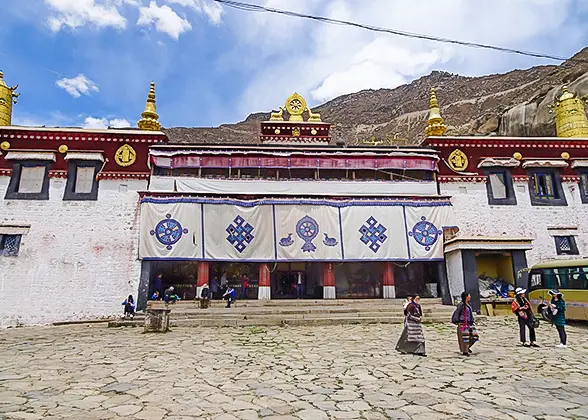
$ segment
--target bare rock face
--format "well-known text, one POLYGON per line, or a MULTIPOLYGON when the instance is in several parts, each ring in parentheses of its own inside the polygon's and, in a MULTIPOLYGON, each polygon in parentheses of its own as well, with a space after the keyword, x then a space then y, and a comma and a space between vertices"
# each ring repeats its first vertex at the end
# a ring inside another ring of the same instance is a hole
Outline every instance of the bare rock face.
MULTIPOLYGON (((312 110, 321 113, 322 119, 335 125, 334 129, 348 145, 359 144, 375 136, 389 144, 419 144, 424 138, 424 131, 428 115, 429 89, 434 86, 448 129, 446 135, 555 136, 555 121, 551 108, 563 85, 567 85, 571 91, 580 95, 588 94, 588 47, 560 66, 540 66, 501 74, 478 77, 468 77, 437 71, 394 89, 367 90, 338 97, 312 110)), ((165 130, 172 142, 187 143, 257 143, 259 136, 259 121, 269 120, 269 112, 252 114, 243 122, 225 125, 215 128, 173 128, 165 130)))

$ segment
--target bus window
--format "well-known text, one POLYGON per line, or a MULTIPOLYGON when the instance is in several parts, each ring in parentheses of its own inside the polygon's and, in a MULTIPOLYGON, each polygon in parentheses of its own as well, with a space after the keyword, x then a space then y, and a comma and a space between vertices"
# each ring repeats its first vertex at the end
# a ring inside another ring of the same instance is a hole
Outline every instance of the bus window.
POLYGON ((556 274, 553 269, 543 269, 544 286, 547 290, 548 289, 560 288, 559 282, 556 274))
POLYGON ((542 284, 541 276, 542 278, 541 272, 531 272, 530 275, 530 284, 529 286, 530 290, 539 289, 541 288, 542 284))
POLYGON ((588 267, 575 267, 570 269, 571 270, 570 281, 567 288, 570 289, 575 289, 584 290, 588 289, 588 267))

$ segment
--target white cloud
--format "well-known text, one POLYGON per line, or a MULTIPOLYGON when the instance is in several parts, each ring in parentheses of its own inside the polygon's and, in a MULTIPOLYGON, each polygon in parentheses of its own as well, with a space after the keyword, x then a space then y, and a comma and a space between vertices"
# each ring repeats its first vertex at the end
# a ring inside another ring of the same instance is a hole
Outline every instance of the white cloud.
POLYGON ((151 1, 148 7, 140 7, 139 12, 139 18, 137 22, 138 26, 149 26, 154 25, 156 30, 159 32, 165 33, 172 38, 177 40, 182 33, 192 30, 192 25, 188 20, 181 17, 171 8, 168 5, 158 6, 155 1, 151 1))
POLYGON ((111 1, 107 0, 97 3, 96 0, 45 0, 46 4, 56 13, 47 19, 47 24, 52 31, 57 32, 66 26, 74 30, 87 24, 92 24, 98 27, 112 27, 123 30, 126 26, 126 20, 121 14, 116 6, 111 1))
POLYGON ((73 78, 64 78, 56 81, 56 85, 64 90, 74 98, 78 98, 82 95, 89 95, 93 92, 98 92, 99 90, 98 86, 91 80, 87 78, 84 74, 79 74, 73 78))
MULTIPOLYGON (((232 11, 223 17, 235 31, 238 44, 231 58, 223 57, 223 62, 244 68, 252 77, 240 100, 240 113, 246 113, 277 108, 292 91, 297 91, 315 103, 326 101, 339 95, 371 88, 393 88, 437 69, 474 75, 503 71, 515 65, 537 65, 537 61, 489 51, 396 36, 340 25, 331 25, 303 19, 286 17, 269 13, 248 13, 241 11, 232 11)), ((292 10, 404 31, 530 50, 544 50, 548 44, 550 51, 560 54, 561 49, 575 44, 579 39, 562 38, 560 28, 572 11, 572 0, 496 0, 481 13, 479 4, 470 0, 439 0, 430 8, 428 0, 373 0, 367 1, 345 0, 328 0, 321 2, 314 0, 251 0, 256 3, 280 9, 292 10)), ((566 33, 576 33, 569 28, 566 33)))
POLYGON ((90 129, 106 129, 110 127, 117 128, 127 128, 132 126, 126 119, 121 119, 117 118, 109 120, 105 118, 97 118, 89 116, 90 117, 86 117, 82 125, 83 128, 90 129))
POLYGON ((191 8, 200 14, 206 15, 211 23, 215 24, 219 24, 221 22, 223 10, 221 6, 217 3, 213 1, 209 0, 164 0, 168 3, 191 8))

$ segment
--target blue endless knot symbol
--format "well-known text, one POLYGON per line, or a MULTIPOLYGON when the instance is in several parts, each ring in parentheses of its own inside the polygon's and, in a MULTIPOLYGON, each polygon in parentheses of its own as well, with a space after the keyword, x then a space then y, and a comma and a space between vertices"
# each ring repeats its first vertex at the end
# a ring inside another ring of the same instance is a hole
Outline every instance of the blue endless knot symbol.
POLYGON ((382 244, 386 241, 387 237, 385 233, 388 229, 380 223, 373 217, 371 216, 366 222, 359 230, 361 234, 360 240, 366 245, 375 253, 379 250, 382 244))
POLYGON ((241 253, 246 249, 247 245, 251 243, 254 238, 253 232, 254 228, 251 224, 247 223, 239 214, 233 221, 226 229, 226 231, 228 234, 227 241, 232 244, 239 253, 241 253))
POLYGON ((188 229, 182 228, 181 224, 176 220, 171 218, 171 214, 167 214, 165 219, 161 220, 156 226, 155 229, 150 231, 151 235, 156 237, 157 240, 164 245, 166 245, 166 249, 171 250, 173 245, 177 243, 181 239, 182 235, 188 233, 188 229))
POLYGON ((432 248, 430 247, 435 244, 439 236, 443 234, 443 231, 438 229, 434 224, 429 221, 427 221, 425 216, 422 216, 420 221, 415 224, 411 232, 408 232, 409 236, 413 237, 418 244, 425 247, 425 250, 428 251, 432 248))

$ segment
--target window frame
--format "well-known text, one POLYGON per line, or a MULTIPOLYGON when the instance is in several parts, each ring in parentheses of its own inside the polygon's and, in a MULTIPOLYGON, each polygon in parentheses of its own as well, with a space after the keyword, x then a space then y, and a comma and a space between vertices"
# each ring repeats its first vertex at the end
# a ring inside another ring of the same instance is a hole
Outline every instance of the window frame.
POLYGON ((22 243, 22 234, 0 234, 0 257, 18 257, 18 256, 20 252, 20 247, 22 243), (17 247, 16 252, 15 254, 5 255, 5 247, 6 237, 17 237, 17 247))
POLYGON ((485 175, 487 179, 486 185, 488 202, 489 205, 517 205, 517 201, 512 177, 511 172, 509 168, 499 167, 492 168, 485 169, 485 175), (506 197, 504 198, 494 198, 492 187, 490 180, 490 174, 503 174, 505 179, 506 197))
POLYGON ((529 178, 529 194, 532 206, 567 206, 567 200, 563 188, 559 171, 552 169, 533 169, 528 172, 529 178), (557 196, 557 198, 542 199, 535 196, 535 186, 534 179, 536 175, 548 175, 552 176, 554 192, 557 196))
POLYGON ((13 165, 11 177, 5 196, 5 200, 49 200, 49 188, 50 184, 49 171, 53 162, 48 160, 20 160, 14 162, 13 165), (18 191, 23 167, 36 167, 39 166, 45 166, 45 172, 41 192, 37 193, 21 193, 18 191))
POLYGON ((555 242, 556 250, 557 255, 579 255, 579 252, 575 238, 575 236, 571 235, 556 235, 558 236, 553 236, 555 242), (568 238, 570 246, 570 251, 562 251, 560 245, 557 238, 561 238, 564 237, 568 238))
POLYGON ((69 160, 68 165, 67 180, 63 198, 64 201, 95 201, 98 199, 99 181, 95 178, 101 168, 103 163, 95 160, 69 160), (91 192, 87 193, 76 193, 75 190, 77 178, 77 173, 78 167, 85 167, 83 168, 91 167, 95 169, 91 192))
POLYGON ((588 189, 584 188, 584 184, 582 181, 582 177, 586 177, 588 184, 588 170, 579 171, 579 173, 578 174, 580 178, 579 185, 581 200, 582 204, 588 204, 588 189))

